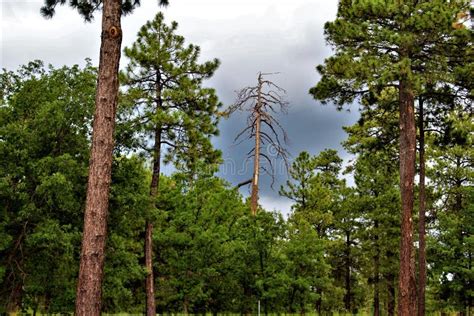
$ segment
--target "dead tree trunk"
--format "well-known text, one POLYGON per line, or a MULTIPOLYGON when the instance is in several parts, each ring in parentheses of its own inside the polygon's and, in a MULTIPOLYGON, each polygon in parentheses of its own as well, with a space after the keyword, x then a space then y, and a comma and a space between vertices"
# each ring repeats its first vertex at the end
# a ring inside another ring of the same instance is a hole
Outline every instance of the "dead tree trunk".
POLYGON ((258 84, 257 99, 255 109, 255 139, 254 166, 252 182, 251 193, 251 212, 253 216, 256 216, 257 211, 258 207, 258 186, 260 167, 260 149, 261 144, 260 140, 261 134, 261 100, 262 78, 261 73, 258 78, 258 84))
POLYGON ((410 316, 414 315, 412 295, 413 296, 414 269, 412 259, 413 238, 412 237, 412 215, 414 196, 415 155, 416 147, 416 133, 414 109, 414 96, 412 88, 408 80, 404 79, 400 79, 399 90, 399 103, 400 150, 400 181, 402 214, 401 221, 400 260, 399 281, 398 306, 398 316, 410 316))
POLYGON ((109 201, 109 192, 111 177, 112 156, 114 144, 113 136, 118 92, 118 73, 121 50, 122 33, 121 28, 121 0, 103 0, 102 31, 98 80, 95 104, 96 104, 94 119, 86 203, 84 218, 84 225, 77 290, 75 314, 79 316, 100 316, 103 273, 105 257, 105 248, 107 232, 107 217, 109 201))
POLYGON ((252 113, 248 116, 247 125, 236 137, 234 141, 240 140, 243 135, 247 135, 249 139, 254 139, 254 145, 251 150, 247 153, 247 158, 253 158, 254 163, 252 180, 239 183, 237 187, 251 183, 251 190, 250 205, 251 213, 254 217, 258 210, 258 199, 260 172, 264 171, 274 179, 275 167, 272 158, 281 158, 288 167, 287 158, 288 153, 284 147, 280 139, 281 135, 285 144, 287 140, 286 132, 273 115, 278 110, 274 107, 279 107, 280 112, 286 113, 287 103, 280 94, 286 92, 272 82, 263 78, 265 74, 259 73, 257 86, 247 87, 239 91, 236 102, 230 108, 224 112, 225 117, 237 110, 246 110, 252 113), (269 152, 263 152, 262 148, 265 145, 271 149, 271 153, 274 157, 269 156, 269 152), (263 89, 267 86, 268 90, 263 89))
POLYGON ((424 120, 423 100, 420 96, 419 103, 419 162, 420 166, 419 181, 419 225, 418 229, 419 237, 419 259, 418 294, 418 316, 425 316, 425 299, 426 277, 426 262, 425 219, 425 204, 426 200, 425 177, 425 161, 424 120))

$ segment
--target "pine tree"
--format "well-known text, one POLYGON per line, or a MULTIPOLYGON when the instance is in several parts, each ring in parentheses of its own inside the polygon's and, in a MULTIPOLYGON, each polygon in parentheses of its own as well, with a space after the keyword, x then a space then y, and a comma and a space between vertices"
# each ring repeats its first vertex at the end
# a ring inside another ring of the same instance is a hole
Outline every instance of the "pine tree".
MULTIPOLYGON (((83 241, 76 301, 76 315, 100 315, 105 246, 107 234, 107 218, 114 138, 113 140, 118 92, 118 74, 121 51, 122 34, 121 23, 121 16, 130 13, 140 4, 140 0, 69 0, 69 5, 84 17, 85 21, 91 21, 96 11, 102 9, 102 24, 100 56, 93 128, 89 173, 84 221, 83 241)), ((45 0, 41 12, 45 17, 50 18, 54 16, 56 6, 66 4, 66 0, 45 0)), ((160 4, 167 4, 168 0, 160 0, 160 4)))
POLYGON ((327 59, 324 65, 317 67, 323 78, 311 92, 315 98, 326 101, 333 100, 340 106, 361 97, 366 100, 375 99, 388 90, 394 90, 398 93, 400 142, 400 177, 402 212, 400 255, 399 294, 399 315, 414 315, 416 308, 414 266, 412 258, 413 249, 412 214, 414 198, 415 148, 416 133, 414 107, 416 97, 420 95, 426 85, 426 73, 430 73, 435 79, 454 80, 447 75, 449 46, 456 30, 452 26, 458 12, 463 11, 468 7, 470 1, 404 1, 400 0, 386 1, 355 1, 345 0, 339 2, 338 15, 334 22, 328 22, 325 26, 326 39, 336 50, 335 55, 327 59))
MULTIPOLYGON (((205 158, 207 163, 214 163, 219 156, 210 143, 210 137, 217 134, 217 111, 220 105, 213 89, 201 87, 204 80, 212 76, 220 62, 216 59, 203 63, 198 63, 200 48, 194 45, 184 46, 184 37, 175 34, 178 24, 174 22, 169 26, 164 23, 164 16, 159 12, 152 21, 148 21, 139 31, 137 41, 130 47, 125 48, 125 54, 130 60, 123 77, 123 82, 129 89, 123 101, 129 104, 128 113, 135 132, 145 137, 137 141, 142 149, 151 154, 153 167, 150 187, 151 209, 157 208, 155 201, 158 194, 161 164, 162 160, 173 161, 193 173, 199 165, 197 160, 205 158), (148 135, 153 139, 153 148, 147 147, 148 135)), ((150 216, 146 222, 145 245, 145 258, 147 273, 146 283, 147 303, 147 316, 156 314, 155 304, 152 251, 153 222, 150 216)))
POLYGON ((428 260, 432 266, 432 287, 437 307, 446 310, 453 309, 459 311, 461 315, 468 315, 473 307, 474 296, 471 289, 473 280, 472 276, 474 245, 473 241, 474 205, 472 185, 474 180, 474 156, 472 131, 473 127, 472 114, 463 113, 461 108, 456 108, 445 118, 444 133, 428 137, 428 154, 431 158, 427 174, 434 183, 437 200, 435 207, 435 220, 432 227, 431 238, 428 249, 430 256, 428 260))
MULTIPOLYGON (((341 290, 336 286, 330 286, 331 278, 338 279, 338 284, 344 284, 346 291, 345 300, 350 306, 351 289, 351 280, 344 277, 350 267, 352 240, 350 235, 355 227, 351 227, 354 221, 348 220, 350 211, 346 202, 343 203, 343 197, 347 191, 343 181, 338 179, 342 164, 342 160, 335 150, 326 149, 317 156, 311 157, 307 152, 303 152, 296 158, 289 171, 291 179, 280 190, 280 194, 294 201, 292 208, 293 214, 290 220, 302 225, 302 230, 306 224, 313 229, 325 249, 325 261, 334 265, 336 260, 340 261, 339 267, 333 267, 333 275, 318 274, 319 279, 313 286, 316 298, 314 302, 315 308, 318 313, 329 310, 337 310, 341 302, 339 293, 341 290), (349 247, 345 248, 345 243, 339 241, 347 236, 346 232, 349 232, 349 247)), ((294 234, 295 238, 299 238, 298 234, 294 234)), ((290 229, 294 227, 290 224, 290 229)))

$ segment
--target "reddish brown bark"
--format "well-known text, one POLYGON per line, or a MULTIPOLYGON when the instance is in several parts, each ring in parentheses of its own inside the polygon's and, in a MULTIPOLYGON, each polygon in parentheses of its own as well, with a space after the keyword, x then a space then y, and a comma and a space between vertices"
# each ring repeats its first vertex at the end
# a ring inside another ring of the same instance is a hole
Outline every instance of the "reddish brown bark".
POLYGON ((412 215, 414 196, 415 155, 416 147, 416 133, 414 109, 414 95, 411 86, 407 80, 401 79, 399 86, 399 108, 400 115, 399 119, 400 137, 400 178, 401 200, 401 230, 400 253, 399 287, 398 298, 398 316, 413 316, 414 314, 412 298, 413 294, 413 274, 414 270, 412 260, 412 250, 413 246, 412 241, 412 215))
POLYGON ((156 315, 156 311, 154 291, 154 285, 153 262, 152 258, 153 254, 152 242, 153 228, 153 224, 147 220, 145 234, 145 255, 146 279, 146 315, 148 316, 152 315, 156 315))
MULTIPOLYGON (((145 234, 145 267, 147 272, 146 279, 146 310, 147 316, 156 315, 156 308, 154 290, 153 258, 153 224, 147 219, 145 234)), ((151 204, 152 209, 156 208, 155 202, 158 192, 160 174, 161 164, 161 135, 162 131, 160 127, 157 127, 155 131, 155 141, 153 157, 153 165, 152 178, 150 186, 150 195, 152 203, 151 204)))
POLYGON ((96 94, 92 141, 86 203, 84 218, 84 226, 77 291, 75 314, 89 316, 100 315, 103 273, 103 269, 105 258, 105 247, 107 231, 107 218, 111 177, 112 154, 114 145, 113 135, 114 129, 118 90, 118 73, 121 50, 122 33, 121 28, 121 0, 104 0, 103 5, 101 46, 100 53, 99 71, 96 94))
POLYGON ((419 177, 419 225, 418 229, 419 237, 419 260, 418 293, 418 316, 425 316, 425 299, 426 277, 426 262, 425 219, 425 203, 426 199, 425 178, 425 159, 424 122, 424 118, 423 99, 419 98, 419 105, 419 157, 420 170, 419 177))

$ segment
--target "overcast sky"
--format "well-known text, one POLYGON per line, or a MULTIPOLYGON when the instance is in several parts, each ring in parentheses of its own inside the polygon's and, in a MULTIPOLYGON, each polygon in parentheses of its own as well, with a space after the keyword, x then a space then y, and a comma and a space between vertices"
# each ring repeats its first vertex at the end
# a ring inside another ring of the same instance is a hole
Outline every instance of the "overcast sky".
MULTIPOLYGON (((357 108, 353 108, 351 112, 337 112, 332 105, 323 106, 309 96, 308 91, 319 79, 314 67, 330 55, 331 51, 325 44, 322 27, 326 21, 333 20, 336 14, 337 0, 171 0, 168 8, 158 8, 156 0, 142 0, 142 6, 123 19, 122 25, 124 37, 122 46, 128 46, 134 41, 138 29, 148 20, 152 19, 159 10, 163 10, 167 23, 173 20, 179 23, 178 34, 183 35, 188 43, 199 45, 202 51, 201 61, 216 58, 220 59, 221 65, 213 78, 205 85, 215 88, 222 102, 227 106, 235 100, 235 91, 243 87, 255 84, 258 72, 281 72, 270 78, 287 90, 287 96, 290 106, 288 114, 280 118, 288 133, 290 141, 288 147, 293 159, 303 150, 316 154, 327 147, 337 149, 346 161, 350 158, 339 145, 347 137, 341 127, 353 124, 358 118, 357 108)), ((55 66, 83 64, 86 57, 91 58, 94 64, 98 64, 100 37, 100 13, 92 23, 85 23, 77 13, 68 7, 60 7, 52 20, 45 20, 39 13, 43 0, 0 0, 1 27, 0 32, 0 67, 12 70, 33 59, 40 59, 55 66)), ((250 144, 235 146, 231 143, 246 119, 243 115, 236 115, 220 124, 220 136, 214 140, 215 145, 222 150, 225 162, 219 174, 234 184, 251 178, 251 165, 245 168, 244 158, 250 144)), ((260 203, 268 210, 278 210, 288 213, 291 201, 278 196, 278 189, 286 180, 286 173, 280 170, 273 190, 269 187, 270 181, 264 178, 261 187, 260 203)), ((241 192, 248 196, 248 188, 242 188, 241 192)), ((123 57, 120 64, 125 65, 127 60, 123 57)))

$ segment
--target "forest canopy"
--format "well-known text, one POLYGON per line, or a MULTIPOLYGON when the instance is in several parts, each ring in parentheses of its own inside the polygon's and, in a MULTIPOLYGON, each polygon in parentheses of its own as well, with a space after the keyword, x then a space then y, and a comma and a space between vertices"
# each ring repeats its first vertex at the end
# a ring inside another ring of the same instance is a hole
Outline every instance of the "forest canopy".
MULTIPOLYGON (((277 120, 279 110, 293 114, 283 97, 286 88, 275 85, 268 74, 259 73, 258 86, 241 89, 233 104, 224 105, 208 82, 222 63, 216 58, 207 60, 200 56, 201 48, 180 36, 177 22, 167 23, 163 12, 144 24, 132 45, 123 48, 124 67, 116 72, 113 118, 104 113, 105 120, 112 120, 110 175, 106 212, 99 216, 90 204, 92 162, 102 165, 91 152, 97 150, 98 110, 105 90, 101 90, 103 63, 97 67, 87 58, 84 64, 55 67, 35 59, 15 70, 2 69, 0 82, 0 313, 56 314, 78 312, 77 294, 87 287, 85 258, 86 254, 103 276, 94 282, 99 285, 96 309, 105 313, 189 314, 222 313, 292 313, 397 315, 422 315, 436 312, 469 315, 474 311, 473 269, 474 237, 474 137, 472 69, 474 58, 468 1, 408 1, 401 7, 397 1, 339 1, 336 19, 325 24, 325 37, 334 54, 317 67, 321 79, 307 90, 317 101, 309 107, 327 103, 340 109, 358 103, 361 115, 355 124, 343 127, 347 137, 341 146, 352 156, 348 163, 333 146, 312 155, 310 148, 291 158, 279 138, 292 128, 277 120), (246 183, 232 183, 217 171, 222 164, 222 152, 214 146, 223 119, 232 119, 236 108, 250 113, 246 122, 240 122, 243 133, 231 136, 253 145, 248 157, 255 158, 246 183), (260 144, 272 143, 288 166, 285 184, 274 190, 292 204, 288 213, 267 209, 258 201, 259 177, 271 177, 276 159, 260 150, 260 144), (104 253, 84 250, 87 211, 98 224, 105 214, 104 253), (252 196, 240 188, 250 184, 252 196)), ((96 10, 71 0, 71 5, 89 20, 96 10)), ((59 1, 47 1, 43 13, 51 17, 59 1)), ((140 3, 123 1, 125 15, 140 3)), ((115 35, 109 32, 102 39, 112 41, 115 35)), ((101 8, 109 1, 92 1, 101 8)))

